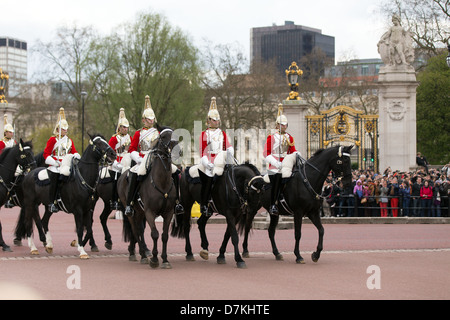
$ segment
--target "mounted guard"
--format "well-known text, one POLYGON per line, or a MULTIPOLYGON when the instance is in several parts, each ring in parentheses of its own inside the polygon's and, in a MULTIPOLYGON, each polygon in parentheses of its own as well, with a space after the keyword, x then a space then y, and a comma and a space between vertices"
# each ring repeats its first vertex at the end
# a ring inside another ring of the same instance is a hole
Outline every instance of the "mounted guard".
POLYGON ((16 145, 17 143, 14 138, 15 131, 13 126, 8 122, 8 117, 5 113, 4 118, 4 136, 2 140, 0 142, 0 154, 2 153, 5 148, 10 148, 16 145))
POLYGON ((209 208, 209 202, 211 198, 211 192, 215 175, 214 171, 215 165, 214 163, 217 155, 224 151, 228 152, 226 158, 234 158, 234 149, 228 140, 226 133, 219 128, 220 124, 220 115, 217 108, 216 102, 216 98, 212 97, 207 119, 207 127, 205 131, 203 131, 200 137, 200 150, 201 162, 198 170, 205 174, 202 176, 201 197, 200 211, 202 215, 211 216, 212 212, 209 208))
MULTIPOLYGON (((140 168, 145 156, 149 154, 155 142, 159 137, 159 133, 155 125, 157 121, 156 117, 151 105, 148 94, 145 98, 145 105, 142 118, 143 127, 134 133, 128 152, 130 153, 132 162, 132 167, 129 171, 129 181, 127 197, 127 204, 125 210, 125 215, 132 216, 134 213, 133 205, 135 200, 138 183, 138 175, 144 175, 148 172, 143 172, 140 168)), ((172 163, 172 176, 176 190, 176 199, 175 214, 180 214, 185 211, 179 201, 179 170, 172 163)))
POLYGON ((50 203, 48 208, 51 213, 60 211, 57 205, 57 194, 60 187, 59 179, 60 175, 60 169, 61 163, 65 155, 72 154, 79 159, 81 158, 75 147, 74 143, 67 135, 69 126, 65 116, 64 108, 60 108, 57 122, 52 135, 47 142, 43 155, 45 162, 48 166, 47 170, 49 179, 50 181, 49 196, 50 203))
POLYGON ((109 168, 110 173, 113 183, 113 191, 111 203, 111 209, 115 210, 119 210, 120 206, 118 200, 117 186, 117 182, 122 172, 123 166, 121 163, 124 156, 129 155, 128 150, 130 146, 131 142, 131 138, 128 132, 129 128, 129 122, 126 117, 124 108, 121 108, 119 112, 119 117, 116 132, 109 140, 109 144, 116 153, 117 157, 113 164, 109 168))
POLYGON ((287 118, 283 113, 283 109, 282 104, 278 104, 278 112, 276 120, 276 132, 268 136, 264 148, 263 155, 266 161, 269 165, 268 173, 271 185, 271 205, 269 211, 270 215, 278 215, 278 199, 280 195, 282 178, 281 170, 283 161, 286 156, 298 152, 295 147, 294 139, 286 130, 288 126, 288 122, 287 118))

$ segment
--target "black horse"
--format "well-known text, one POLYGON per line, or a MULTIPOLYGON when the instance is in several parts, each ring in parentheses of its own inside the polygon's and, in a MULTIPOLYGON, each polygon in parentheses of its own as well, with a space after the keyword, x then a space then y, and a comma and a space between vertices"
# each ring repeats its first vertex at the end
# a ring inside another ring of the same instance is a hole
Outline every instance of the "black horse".
MULTIPOLYGON (((264 183, 260 173, 255 166, 248 164, 242 164, 240 165, 226 165, 223 174, 216 178, 212 192, 212 199, 215 207, 218 213, 226 217, 227 223, 227 227, 217 260, 219 264, 225 263, 225 252, 227 243, 231 236, 234 249, 234 254, 236 263, 238 268, 245 268, 246 265, 239 253, 238 244, 239 239, 238 235, 238 231, 246 221, 245 217, 249 215, 254 216, 260 207, 258 195, 261 191, 264 183)), ((201 183, 193 183, 189 177, 187 168, 182 175, 180 185, 180 199, 185 211, 184 215, 177 216, 172 226, 172 236, 176 236, 180 238, 185 238, 186 260, 194 260, 189 236, 190 230, 191 208, 195 201, 200 202, 201 192, 201 183)), ((202 215, 197 222, 201 237, 201 247, 200 256, 204 259, 208 259, 209 255, 208 250, 209 245, 205 230, 209 217, 202 215)), ((204 174, 199 170, 200 180, 204 174)))
MULTIPOLYGON (((17 192, 17 186, 23 178, 23 176, 29 172, 35 165, 34 157, 32 149, 32 145, 31 141, 25 142, 20 138, 20 142, 12 148, 5 148, 0 157, 0 206, 3 206, 9 198, 12 192, 17 192), (20 170, 18 175, 16 175, 16 170, 19 165, 20 170)), ((11 248, 4 242, 2 234, 2 226, 0 221, 0 245, 3 251, 11 251, 11 248)))
MULTIPOLYGON (((336 146, 326 149, 320 149, 309 159, 305 162, 297 155, 296 162, 291 176, 283 186, 282 195, 286 205, 278 204, 280 215, 294 215, 295 243, 294 252, 296 256, 296 263, 304 263, 304 260, 300 254, 299 245, 301 235, 302 217, 307 216, 318 230, 319 239, 316 251, 312 253, 312 259, 315 263, 319 260, 323 245, 324 229, 322 225, 320 216, 321 192, 324 182, 329 172, 333 171, 337 177, 341 177, 344 186, 350 185, 352 181, 350 153, 353 146, 336 146)), ((284 260, 278 250, 275 241, 275 231, 279 220, 279 216, 271 215, 268 233, 271 242, 273 253, 277 260, 284 260)), ((262 195, 261 203, 267 211, 270 206, 270 189, 260 195, 262 195)), ((246 239, 252 224, 253 217, 249 215, 246 224, 246 239)), ((244 254, 248 254, 247 242, 244 242, 244 254)))
MULTIPOLYGON (((153 243, 152 256, 149 262, 151 267, 155 268, 159 266, 157 243, 159 238, 159 233, 155 223, 155 218, 161 215, 163 219, 162 246, 162 254, 161 252, 162 263, 161 268, 168 269, 172 267, 167 259, 167 244, 169 236, 169 227, 173 216, 177 190, 175 188, 172 176, 172 163, 171 152, 173 148, 178 142, 171 139, 173 131, 170 127, 164 127, 157 125, 157 128, 160 133, 159 137, 155 142, 150 152, 144 160, 146 175, 142 177, 137 190, 141 201, 134 201, 134 208, 135 212, 133 216, 124 216, 124 241, 131 241, 128 248, 130 256, 130 260, 134 260, 135 250, 135 244, 138 243, 141 257, 141 262, 147 261, 147 246, 145 245, 144 234, 145 220, 150 227, 153 243)), ((119 197, 123 205, 127 202, 128 184, 127 177, 129 172, 124 172, 119 179, 117 185, 119 197)))
MULTIPOLYGON (((60 197, 64 206, 63 210, 74 215, 80 258, 84 259, 89 257, 84 250, 84 246, 92 235, 92 220, 91 207, 92 199, 99 176, 99 163, 103 161, 111 162, 115 160, 116 154, 101 135, 90 135, 91 141, 80 159, 72 159, 71 173, 67 180, 62 182, 60 190, 60 197), (86 235, 83 240, 84 229, 86 229, 86 235)), ((17 227, 16 230, 26 230, 20 234, 16 232, 16 236, 22 239, 27 237, 32 254, 39 254, 32 238, 32 219, 39 219, 39 212, 38 208, 39 204, 43 204, 47 207, 49 203, 49 186, 37 183, 37 177, 39 172, 46 169, 42 168, 38 168, 29 173, 23 181, 23 186, 27 188, 27 192, 24 195, 23 203, 25 228, 21 228, 17 227)), ((45 245, 46 248, 52 245, 48 230, 48 224, 51 214, 50 212, 47 216, 44 213, 43 224, 47 239, 45 245)))

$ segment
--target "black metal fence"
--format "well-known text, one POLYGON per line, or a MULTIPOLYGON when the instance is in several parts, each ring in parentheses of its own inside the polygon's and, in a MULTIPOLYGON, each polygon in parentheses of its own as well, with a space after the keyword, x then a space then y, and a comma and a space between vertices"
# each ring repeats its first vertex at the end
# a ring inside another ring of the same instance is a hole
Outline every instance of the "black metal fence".
POLYGON ((438 217, 449 217, 449 196, 440 196, 440 202, 435 196, 431 199, 422 199, 419 197, 411 196, 407 198, 400 196, 371 196, 364 199, 352 194, 350 195, 342 195, 334 197, 331 201, 326 199, 322 206, 322 212, 323 216, 352 217, 438 217), (387 200, 387 202, 381 202, 387 200))

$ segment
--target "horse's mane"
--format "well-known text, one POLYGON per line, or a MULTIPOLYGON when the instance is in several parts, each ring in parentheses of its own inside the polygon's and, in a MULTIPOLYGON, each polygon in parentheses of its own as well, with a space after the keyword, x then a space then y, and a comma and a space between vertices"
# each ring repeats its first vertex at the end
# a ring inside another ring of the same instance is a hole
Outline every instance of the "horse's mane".
POLYGON ((246 162, 241 165, 243 165, 251 169, 255 174, 256 175, 261 175, 260 171, 258 170, 256 166, 252 164, 247 161, 246 162))
POLYGON ((339 145, 335 145, 337 146, 333 146, 332 148, 326 148, 328 149, 323 148, 319 149, 313 154, 311 158, 318 156, 326 150, 328 150, 334 148, 338 148, 341 146, 339 145))
MULTIPOLYGON (((0 162, 1 164, 8 155, 13 148, 5 148, 1 154, 0 157, 0 162)), ((17 147, 16 145, 15 147, 17 147)))

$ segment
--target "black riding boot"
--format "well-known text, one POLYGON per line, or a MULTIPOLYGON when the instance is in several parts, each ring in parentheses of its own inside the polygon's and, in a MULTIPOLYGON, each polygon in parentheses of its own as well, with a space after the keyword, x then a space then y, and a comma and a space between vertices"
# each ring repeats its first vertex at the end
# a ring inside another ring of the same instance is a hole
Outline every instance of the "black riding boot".
POLYGON ((113 180, 112 184, 113 182, 112 198, 110 202, 111 210, 119 210, 119 202, 117 188, 117 182, 121 174, 117 172, 110 170, 110 176, 111 176, 113 180))
POLYGON ((176 203, 174 211, 176 215, 183 214, 184 214, 184 208, 181 204, 179 200, 180 191, 179 188, 179 183, 180 179, 179 175, 179 171, 177 169, 177 172, 172 174, 174 185, 176 192, 176 203))
POLYGON ((279 214, 278 207, 278 201, 280 193, 281 188, 282 174, 280 173, 275 173, 277 174, 269 175, 270 182, 272 187, 271 190, 271 205, 269 210, 269 214, 273 215, 277 215, 279 214))
POLYGON ((212 213, 209 209, 208 205, 211 198, 211 193, 213 182, 213 177, 211 177, 204 175, 204 176, 201 182, 202 182, 201 189, 201 201, 200 208, 201 214, 207 216, 205 217, 209 217, 213 214, 212 213))
POLYGON ((48 174, 50 182, 49 194, 49 198, 50 202, 49 203, 48 208, 50 212, 54 213, 59 211, 56 200, 57 196, 59 181, 59 173, 55 173, 49 170, 48 169, 48 174))
POLYGON ((127 205, 124 212, 126 216, 133 216, 134 214, 133 203, 134 205, 134 199, 136 195, 137 185, 137 173, 134 173, 130 172, 129 175, 129 181, 127 197, 127 205))

